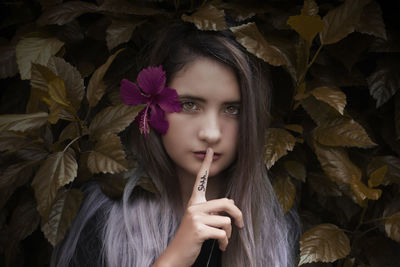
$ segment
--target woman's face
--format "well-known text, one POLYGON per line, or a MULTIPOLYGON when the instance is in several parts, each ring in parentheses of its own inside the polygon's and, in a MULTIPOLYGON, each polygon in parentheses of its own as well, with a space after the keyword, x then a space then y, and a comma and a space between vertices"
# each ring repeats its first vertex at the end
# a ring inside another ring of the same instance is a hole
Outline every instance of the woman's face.
POLYGON ((168 86, 176 90, 182 103, 182 111, 178 113, 167 113, 166 117, 169 123, 169 129, 162 139, 166 151, 177 167, 178 175, 185 177, 196 176, 204 158, 207 147, 211 147, 214 151, 214 158, 208 176, 215 176, 228 167, 234 160, 236 155, 239 131, 240 95, 239 85, 233 71, 223 64, 208 58, 199 58, 177 73, 168 86))

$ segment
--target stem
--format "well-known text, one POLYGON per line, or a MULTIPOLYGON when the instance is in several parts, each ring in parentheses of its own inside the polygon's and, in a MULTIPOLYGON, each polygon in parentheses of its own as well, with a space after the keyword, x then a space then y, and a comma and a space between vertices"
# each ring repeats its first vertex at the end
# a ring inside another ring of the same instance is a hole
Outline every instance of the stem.
POLYGON ((359 223, 358 224, 354 231, 354 232, 358 230, 363 223, 363 219, 364 219, 367 209, 368 205, 367 205, 363 208, 359 223))
POLYGON ((315 61, 321 50, 322 50, 323 44, 321 44, 314 55, 312 59, 307 65, 306 70, 304 72, 301 76, 298 82, 298 86, 303 82, 308 71, 315 61))
POLYGON ((83 136, 79 136, 74 139, 69 143, 68 144, 63 151, 64 152, 76 141, 83 136))

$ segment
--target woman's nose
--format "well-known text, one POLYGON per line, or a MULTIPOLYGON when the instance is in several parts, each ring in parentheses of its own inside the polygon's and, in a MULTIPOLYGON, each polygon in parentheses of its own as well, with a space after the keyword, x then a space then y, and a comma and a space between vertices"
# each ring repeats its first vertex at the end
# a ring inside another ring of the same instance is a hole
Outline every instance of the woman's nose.
POLYGON ((220 126, 219 119, 217 114, 208 114, 203 121, 199 131, 199 138, 203 141, 208 142, 206 143, 212 144, 216 143, 220 140, 221 136, 221 131, 220 126))

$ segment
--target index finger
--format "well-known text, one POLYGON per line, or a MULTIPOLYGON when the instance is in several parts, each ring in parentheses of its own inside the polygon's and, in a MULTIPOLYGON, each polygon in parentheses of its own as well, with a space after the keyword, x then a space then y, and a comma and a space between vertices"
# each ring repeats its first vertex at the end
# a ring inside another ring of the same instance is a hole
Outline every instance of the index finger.
POLYGON ((191 197, 189 203, 193 204, 206 202, 207 201, 205 196, 206 194, 207 184, 209 171, 213 158, 214 151, 210 148, 207 148, 205 157, 203 162, 197 175, 194 185, 191 197))

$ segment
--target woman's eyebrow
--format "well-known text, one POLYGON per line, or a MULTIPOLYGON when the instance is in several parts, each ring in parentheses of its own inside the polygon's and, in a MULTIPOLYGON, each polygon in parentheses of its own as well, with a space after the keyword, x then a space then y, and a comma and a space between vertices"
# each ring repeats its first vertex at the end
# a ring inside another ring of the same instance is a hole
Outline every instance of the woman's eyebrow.
MULTIPOLYGON (((205 103, 206 102, 208 102, 203 98, 196 96, 184 94, 185 95, 179 95, 179 99, 192 100, 205 103)), ((222 104, 229 105, 240 105, 241 103, 241 101, 239 100, 236 100, 232 101, 227 101, 222 104)))

